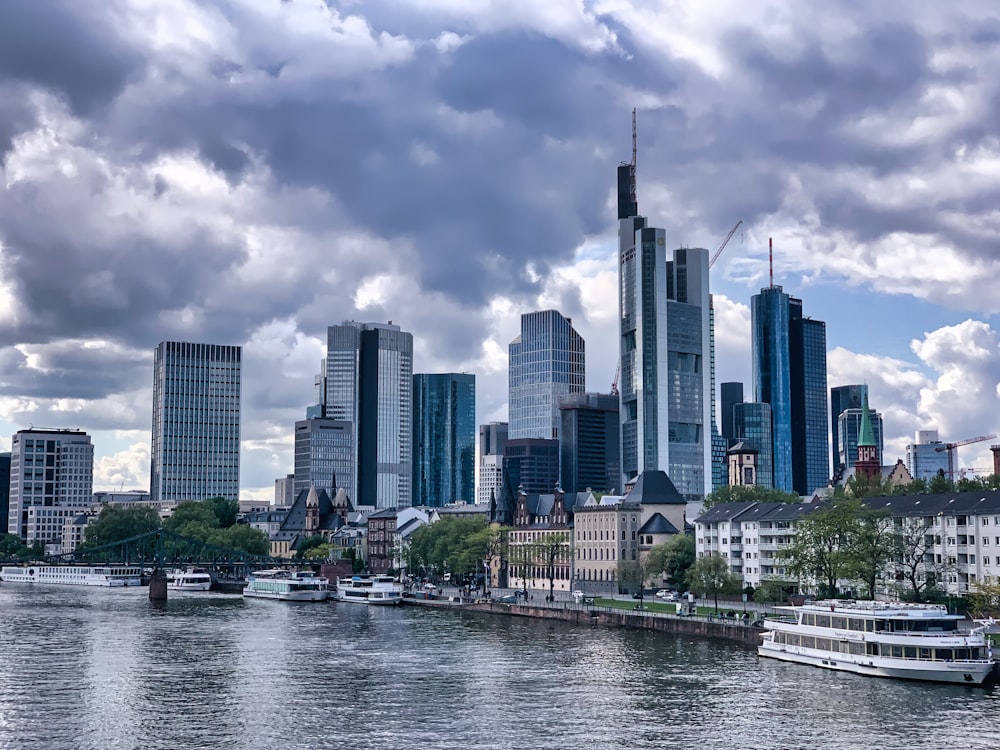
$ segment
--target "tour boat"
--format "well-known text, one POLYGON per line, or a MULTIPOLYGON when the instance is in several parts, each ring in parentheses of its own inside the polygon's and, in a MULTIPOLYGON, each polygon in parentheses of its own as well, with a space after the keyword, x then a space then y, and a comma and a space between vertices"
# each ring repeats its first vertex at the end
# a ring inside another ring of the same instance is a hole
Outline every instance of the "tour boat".
POLYGON ((188 591, 208 591, 212 583, 211 575, 203 568, 190 567, 185 570, 174 570, 167 573, 167 585, 168 589, 188 591))
POLYGON ((104 566, 60 566, 34 565, 32 566, 5 566, 0 569, 0 581, 7 582, 98 586, 111 587, 141 586, 141 567, 112 565, 104 566))
POLYGON ((782 606, 775 608, 790 614, 764 620, 763 640, 757 651, 760 656, 864 675, 953 683, 982 684, 996 667, 990 645, 984 632, 985 626, 964 629, 960 627, 963 616, 949 614, 942 605, 870 601, 825 600, 798 606, 782 606))
POLYGON ((327 579, 319 577, 308 571, 292 571, 276 569, 257 571, 249 576, 243 592, 244 598, 255 598, 274 599, 286 601, 325 601, 329 596, 329 588, 327 579))
POLYGON ((359 603, 373 605, 393 605, 401 603, 403 590, 400 583, 390 576, 384 575, 373 575, 367 576, 358 575, 339 579, 333 597, 338 601, 359 603))

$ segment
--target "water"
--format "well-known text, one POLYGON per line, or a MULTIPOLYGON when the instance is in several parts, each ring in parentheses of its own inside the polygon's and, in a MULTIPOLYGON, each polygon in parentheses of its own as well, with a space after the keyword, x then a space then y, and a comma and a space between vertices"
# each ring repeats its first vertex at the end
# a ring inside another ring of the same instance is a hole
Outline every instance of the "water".
POLYGON ((85 587, 29 586, 0 583, 0 748, 127 750, 219 748, 517 748, 662 748, 670 745, 739 748, 995 748, 1000 746, 1000 689, 898 682, 854 676, 758 658, 750 648, 725 642, 407 607, 381 608, 334 603, 294 604, 171 591, 167 604, 150 604, 145 589, 110 590, 85 587))

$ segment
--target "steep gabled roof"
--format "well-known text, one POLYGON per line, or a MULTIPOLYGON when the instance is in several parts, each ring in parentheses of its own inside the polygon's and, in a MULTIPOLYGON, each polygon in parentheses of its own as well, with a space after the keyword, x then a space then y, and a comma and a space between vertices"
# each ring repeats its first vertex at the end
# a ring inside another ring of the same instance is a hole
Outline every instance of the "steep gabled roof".
POLYGON ((679 492, 663 470, 647 470, 640 474, 631 492, 626 499, 629 504, 655 505, 676 504, 685 505, 687 501, 679 492))
POLYGON ((654 513, 639 530, 639 534, 678 534, 678 530, 672 523, 659 513, 654 513))

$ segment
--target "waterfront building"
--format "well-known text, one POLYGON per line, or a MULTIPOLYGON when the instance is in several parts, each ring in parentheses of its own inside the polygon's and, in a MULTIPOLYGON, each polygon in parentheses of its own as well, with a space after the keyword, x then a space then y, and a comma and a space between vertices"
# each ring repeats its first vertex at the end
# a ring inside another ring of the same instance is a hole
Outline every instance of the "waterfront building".
MULTIPOLYGON (((862 401, 868 390, 867 384, 853 384, 830 388, 830 416, 831 432, 832 466, 835 474, 839 466, 847 467, 853 465, 854 452, 849 452, 846 457, 851 460, 851 464, 846 460, 842 450, 843 440, 839 420, 840 414, 849 409, 861 410, 862 401)), ((855 437, 857 433, 855 429, 855 437)))
POLYGON ((571 537, 572 515, 579 493, 565 493, 557 486, 552 493, 528 493, 521 489, 517 494, 512 528, 508 535, 508 581, 510 586, 521 590, 535 589, 549 591, 550 585, 554 591, 569 592, 572 579, 572 541, 571 537))
POLYGON ((287 508, 291 506, 295 498, 295 473, 286 475, 284 478, 279 478, 275 480, 275 494, 272 506, 276 508, 287 508))
POLYGON ((916 430, 914 443, 906 445, 906 466, 913 479, 929 480, 939 475, 948 476, 948 455, 943 442, 939 440, 938 430, 916 430))
POLYGON ((356 504, 382 508, 410 506, 412 491, 412 389, 413 335, 400 329, 399 325, 346 321, 327 328, 327 354, 320 377, 316 378, 318 406, 312 411, 322 417, 353 423, 352 453, 349 471, 337 476, 337 483, 356 504))
POLYGON ((8 527, 10 510, 10 502, 11 452, 0 452, 0 531, 6 532, 8 527))
POLYGON ((241 370, 241 346, 164 341, 154 351, 154 368, 150 495, 153 502, 201 501, 215 496, 234 501, 239 499, 241 370))
POLYGON ((502 485, 502 475, 504 447, 508 436, 508 422, 492 422, 479 426, 479 444, 478 448, 479 466, 477 481, 476 504, 488 505, 500 496, 502 485))
POLYGON ((721 425, 721 434, 727 439, 727 449, 740 439, 735 432, 734 409, 735 405, 744 402, 744 384, 740 382, 725 382, 720 385, 721 425))
POLYGON ((445 374, 414 374, 413 379, 413 505, 438 507, 459 501, 472 502, 474 498, 476 431, 475 413, 476 403, 475 376, 471 374, 449 373, 445 374))
POLYGON ((392 570, 401 571, 405 576, 408 563, 406 552, 406 539, 416 528, 429 523, 429 515, 425 510, 413 507, 383 509, 369 515, 367 519, 367 571, 373 574, 385 574, 392 570))
POLYGON ((312 487, 326 491, 332 498, 339 486, 339 477, 350 476, 353 471, 354 441, 353 423, 346 420, 337 420, 324 417, 315 417, 295 422, 294 451, 293 500, 312 487))
POLYGON ((803 316, 802 301, 786 294, 780 286, 770 286, 751 298, 751 310, 754 401, 771 405, 773 466, 773 488, 805 495, 829 484, 828 436, 825 323, 803 316))
MULTIPOLYGON (((509 492, 521 489, 530 494, 537 494, 549 491, 559 482, 560 457, 558 440, 534 439, 512 439, 507 440, 503 462, 503 485, 509 492)), ((514 504, 512 497, 508 499, 511 508, 514 504)))
POLYGON ((272 511, 255 517, 255 527, 268 531, 270 542, 270 554, 275 557, 292 557, 303 541, 316 536, 323 537, 328 543, 336 531, 347 524, 349 514, 353 509, 345 492, 341 490, 332 496, 324 489, 318 489, 313 486, 298 493, 294 502, 286 511, 272 511), (272 528, 279 514, 283 516, 277 529, 272 528))
POLYGON ((734 434, 738 442, 757 451, 756 458, 756 485, 767 488, 773 488, 773 454, 771 406, 767 403, 751 402, 734 403, 734 434))
POLYGON ((590 490, 603 493, 614 492, 620 480, 619 398, 616 394, 578 393, 560 397, 561 427, 561 470, 560 475, 562 487, 569 493, 590 490))
POLYGON ((27 544, 41 543, 59 546, 62 540, 64 523, 90 508, 92 502, 93 482, 93 448, 90 435, 78 430, 33 428, 19 431, 13 436, 10 456, 9 509, 7 519, 7 532, 18 537, 27 544))
POLYGON ((509 439, 558 439, 561 421, 559 407, 559 397, 584 391, 585 375, 585 347, 583 339, 572 326, 571 321, 553 309, 522 314, 520 335, 509 344, 509 439))

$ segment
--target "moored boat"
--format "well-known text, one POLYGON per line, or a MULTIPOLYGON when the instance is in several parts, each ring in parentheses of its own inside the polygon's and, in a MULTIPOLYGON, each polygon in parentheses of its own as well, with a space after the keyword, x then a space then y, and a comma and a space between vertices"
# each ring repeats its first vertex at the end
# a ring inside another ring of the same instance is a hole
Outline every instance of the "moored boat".
POLYGON ((0 581, 16 583, 28 583, 117 587, 141 586, 141 567, 118 565, 96 566, 67 566, 29 565, 27 566, 5 566, 0 569, 0 581))
POLYGON ((359 603, 373 605, 395 605, 401 603, 403 590, 402 585, 391 576, 383 575, 356 575, 338 579, 336 589, 333 595, 334 599, 338 601, 359 603))
POLYGON ((204 568, 190 567, 184 570, 174 570, 167 573, 167 585, 168 589, 187 591, 208 591, 211 587, 212 581, 211 576, 204 568))
POLYGON ((244 598, 258 598, 288 601, 325 601, 329 596, 329 587, 327 579, 315 576, 311 571, 292 571, 275 569, 257 571, 249 576, 243 591, 244 598))
POLYGON ((757 652, 761 656, 864 675, 953 683, 981 684, 992 675, 996 666, 983 627, 961 628, 963 616, 950 614, 940 605, 869 601, 825 600, 803 605, 777 607, 786 616, 765 619, 763 638, 757 652))

